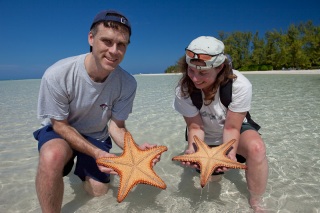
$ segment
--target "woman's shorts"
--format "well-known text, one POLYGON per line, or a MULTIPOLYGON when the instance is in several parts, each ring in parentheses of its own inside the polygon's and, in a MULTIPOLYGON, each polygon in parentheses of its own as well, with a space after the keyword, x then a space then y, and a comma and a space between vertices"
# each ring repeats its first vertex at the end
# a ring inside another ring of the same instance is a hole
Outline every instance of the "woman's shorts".
MULTIPOLYGON (((74 172, 74 174, 78 176, 82 181, 85 181, 86 176, 90 177, 100 182, 105 183, 110 183, 110 175, 100 171, 98 167, 94 158, 83 153, 73 150, 73 156, 65 166, 64 168, 63 175, 64 176, 68 175, 72 169, 74 162, 75 157, 77 157, 76 162, 76 166, 74 172)), ((63 138, 54 131, 51 125, 42 127, 33 133, 35 139, 38 140, 38 151, 40 151, 42 145, 50 140, 58 138, 63 138)), ((110 137, 104 141, 100 141, 95 139, 88 136, 81 135, 86 139, 92 144, 101 149, 107 152, 112 148, 112 143, 110 137)))
POLYGON ((240 130, 240 134, 242 134, 244 131, 249 130, 254 130, 258 132, 258 130, 254 128, 251 124, 247 123, 243 123, 240 130))

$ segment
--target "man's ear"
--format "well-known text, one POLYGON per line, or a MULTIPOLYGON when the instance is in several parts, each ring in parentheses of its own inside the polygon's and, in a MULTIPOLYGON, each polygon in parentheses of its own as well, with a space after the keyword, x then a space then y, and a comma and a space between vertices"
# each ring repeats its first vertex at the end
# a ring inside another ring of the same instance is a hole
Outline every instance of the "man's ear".
POLYGON ((91 47, 93 44, 93 37, 94 37, 91 31, 88 33, 88 42, 91 47))

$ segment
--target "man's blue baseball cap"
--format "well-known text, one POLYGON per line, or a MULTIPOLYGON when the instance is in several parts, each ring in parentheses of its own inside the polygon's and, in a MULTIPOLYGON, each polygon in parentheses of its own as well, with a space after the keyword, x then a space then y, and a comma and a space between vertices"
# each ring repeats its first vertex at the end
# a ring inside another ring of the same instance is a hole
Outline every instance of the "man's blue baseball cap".
POLYGON ((91 26, 90 29, 91 30, 94 24, 95 24, 102 21, 113 21, 118 22, 126 26, 129 30, 129 34, 131 37, 131 26, 129 20, 121 13, 117 11, 113 10, 106 10, 99 12, 95 17, 91 26))

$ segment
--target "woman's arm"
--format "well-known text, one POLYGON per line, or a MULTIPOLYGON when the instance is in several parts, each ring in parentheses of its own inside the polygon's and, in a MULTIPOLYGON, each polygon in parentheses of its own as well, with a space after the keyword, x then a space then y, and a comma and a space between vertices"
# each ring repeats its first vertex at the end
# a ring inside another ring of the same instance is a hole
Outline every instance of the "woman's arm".
POLYGON ((184 117, 188 130, 188 146, 187 150, 195 151, 194 148, 194 136, 196 135, 199 139, 204 140, 204 134, 205 136, 204 129, 204 128, 201 116, 199 114, 193 117, 184 117))
MULTIPOLYGON (((190 154, 195 152, 196 150, 196 148, 194 144, 194 136, 196 135, 199 139, 204 140, 204 136, 205 136, 203 123, 200 114, 197 115, 193 117, 186 117, 184 116, 185 121, 187 125, 188 131, 188 146, 185 152, 185 154, 190 154)), ((198 165, 188 162, 182 162, 183 166, 184 165, 190 166, 194 168, 200 169, 198 165)))
POLYGON ((236 139, 236 143, 233 145, 233 149, 230 151, 228 155, 232 160, 236 160, 236 153, 239 141, 240 135, 240 130, 244 119, 246 115, 246 112, 234 112, 228 109, 223 132, 223 143, 225 143, 233 139, 236 139))

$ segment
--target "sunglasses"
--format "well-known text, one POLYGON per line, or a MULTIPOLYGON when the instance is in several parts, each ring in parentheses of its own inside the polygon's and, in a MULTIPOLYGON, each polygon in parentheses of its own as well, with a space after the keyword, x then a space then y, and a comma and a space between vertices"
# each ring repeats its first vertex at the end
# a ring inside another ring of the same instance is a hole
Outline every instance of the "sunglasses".
POLYGON ((202 54, 194 53, 194 52, 186 48, 185 51, 186 51, 186 55, 187 55, 192 58, 194 58, 196 55, 198 60, 199 59, 200 59, 204 61, 208 61, 212 59, 212 58, 217 56, 223 53, 215 54, 216 55, 202 54))

